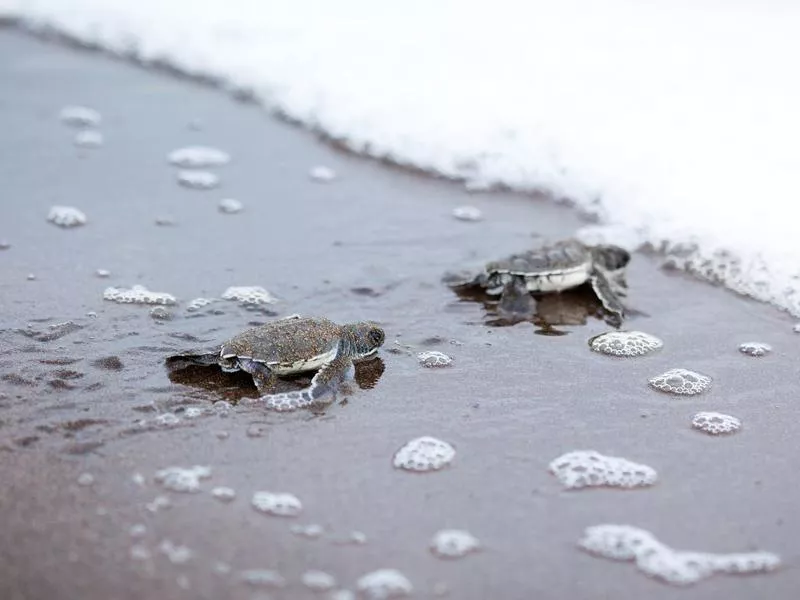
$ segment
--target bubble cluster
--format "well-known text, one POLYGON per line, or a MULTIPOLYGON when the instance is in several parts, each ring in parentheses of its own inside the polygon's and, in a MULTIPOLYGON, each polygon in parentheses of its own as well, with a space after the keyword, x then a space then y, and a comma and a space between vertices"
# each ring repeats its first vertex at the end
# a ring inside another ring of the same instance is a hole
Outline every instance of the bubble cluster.
POLYGON ((276 303, 277 299, 267 290, 262 287, 256 286, 233 286, 227 288, 222 295, 222 299, 238 301, 245 305, 259 305, 276 303))
POLYGON ((271 515, 293 517, 299 515, 302 510, 302 505, 299 499, 295 496, 289 493, 276 493, 264 491, 259 491, 254 494, 252 500, 253 507, 257 510, 271 515))
POLYGON ((194 466, 189 468, 185 468, 173 466, 158 471, 155 476, 155 480, 165 488, 175 492, 188 493, 198 492, 200 489, 200 480, 211 477, 211 468, 204 466, 194 466))
POLYGON ((100 131, 94 130, 85 130, 77 133, 76 134, 72 142, 77 146, 83 148, 97 148, 102 146, 104 142, 104 136, 100 131))
MULTIPOLYGON (((128 289, 124 288, 109 287, 104 290, 103 299, 119 303, 142 304, 173 305, 177 303, 176 298, 171 294, 160 292, 153 292, 141 285, 135 285, 128 289)), ((153 314, 154 318, 160 318, 153 314)))
POLYGON ((692 418, 692 427, 702 431, 711 435, 721 435, 735 433, 741 428, 741 421, 737 418, 733 416, 716 412, 699 412, 692 418))
POLYGON ((333 181, 337 175, 334 169, 326 166, 315 166, 309 170, 309 177, 314 181, 322 183, 325 183, 333 181))
POLYGON ((438 351, 424 351, 417 355, 418 360, 421 365, 428 368, 433 368, 446 367, 452 364, 453 359, 448 355, 438 351))
POLYGON ((590 339, 589 344, 592 351, 613 356, 631 357, 642 356, 663 347, 663 341, 656 337, 640 331, 612 331, 601 334, 590 339))
POLYGON ((747 342, 739 345, 739 351, 744 354, 755 357, 762 357, 768 354, 772 351, 772 347, 768 344, 759 342, 747 342))
POLYGON ((152 319, 159 321, 163 321, 170 320, 173 315, 169 310, 162 306, 157 306, 152 308, 149 313, 152 319))
POLYGON ((335 577, 328 573, 316 570, 310 570, 305 572, 304 572, 301 578, 303 584, 312 591, 319 592, 328 591, 332 589, 336 586, 336 581, 335 577))
POLYGON ((170 163, 176 166, 187 169, 192 169, 213 167, 225 165, 230 162, 230 155, 222 150, 212 147, 196 145, 198 146, 189 146, 177 149, 169 153, 167 158, 170 163))
POLYGON ((584 487, 603 486, 630 488, 654 485, 657 480, 657 472, 649 466, 632 462, 624 458, 607 456, 594 451, 574 451, 565 454, 552 461, 549 466, 550 472, 554 474, 565 487, 572 489, 579 489, 584 487))
POLYGON ((716 573, 746 574, 772 571, 780 565, 780 558, 776 554, 765 552, 718 554, 674 550, 658 540, 648 531, 626 525, 605 524, 587 528, 582 538, 578 543, 581 548, 591 553, 610 559, 624 561, 634 561, 638 569, 647 575, 675 585, 689 585, 700 581, 716 573))
POLYGON ((82 106, 64 106, 59 113, 59 119, 65 124, 76 127, 96 127, 100 125, 102 120, 101 114, 97 110, 82 106))
POLYGON ((394 467, 416 472, 436 471, 449 465, 455 457, 456 452, 453 446, 448 443, 430 436, 423 436, 412 440, 398 450, 394 456, 393 461, 394 467))
POLYGON ((199 297, 201 298, 196 298, 189 302, 186 310, 189 312, 195 312, 213 303, 215 301, 212 299, 205 298, 199 297))
POLYGON ((286 584, 285 578, 279 572, 268 569, 254 569, 241 572, 239 576, 241 580, 250 585, 256 587, 268 587, 277 588, 284 587, 286 584))
POLYGON ((242 202, 238 200, 231 198, 227 198, 221 200, 218 205, 218 208, 221 213, 228 214, 235 214, 240 212, 243 210, 244 206, 242 202))
POLYGON ((191 189, 204 190, 208 190, 216 188, 220 183, 220 179, 218 175, 209 171, 197 170, 180 170, 177 175, 178 184, 191 189))
POLYGON ((476 551, 480 550, 480 543, 469 531, 452 529, 454 530, 441 530, 435 534, 430 544, 430 548, 433 554, 441 558, 459 558, 476 551))
POLYGON ((413 587, 409 580, 399 571, 395 569, 380 569, 363 575, 357 582, 356 587, 360 594, 367 600, 384 600, 410 596, 413 591, 413 587))
POLYGON ((478 208, 471 206, 464 206, 453 209, 452 213, 453 217, 461 221, 474 222, 478 221, 482 219, 482 212, 478 208))
POLYGON ((674 368, 650 379, 649 384, 654 388, 664 392, 682 395, 695 395, 707 390, 710 386, 712 381, 710 377, 701 374, 693 371, 681 368, 674 368))
POLYGON ((87 218, 85 214, 77 208, 69 206, 61 206, 57 205, 51 207, 47 217, 48 221, 61 227, 68 228, 80 226, 86 224, 87 218))
POLYGON ((213 497, 223 502, 230 502, 236 498, 236 492, 232 488, 220 486, 212 489, 211 493, 213 497))

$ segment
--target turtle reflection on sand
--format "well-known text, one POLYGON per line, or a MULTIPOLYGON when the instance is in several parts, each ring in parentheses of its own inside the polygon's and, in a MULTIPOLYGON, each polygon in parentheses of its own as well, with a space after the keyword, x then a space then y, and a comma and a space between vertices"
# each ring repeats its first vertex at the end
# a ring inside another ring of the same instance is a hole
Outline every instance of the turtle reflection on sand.
POLYGON ((227 372, 242 371, 249 373, 262 396, 258 400, 271 410, 290 411, 332 401, 338 386, 348 373, 354 362, 374 356, 386 339, 383 330, 372 322, 363 322, 340 325, 326 319, 293 315, 245 331, 224 342, 218 351, 211 353, 184 353, 167 358, 168 368, 177 369, 190 365, 210 366, 217 365, 227 372), (280 393, 270 393, 278 377, 302 373, 316 370, 309 387, 303 390, 280 393))
POLYGON ((586 283, 590 284, 596 296, 609 316, 609 322, 616 326, 621 325, 627 311, 618 297, 624 297, 627 286, 624 276, 624 270, 630 259, 630 254, 622 248, 610 245, 586 246, 575 240, 567 240, 507 257, 501 260, 490 262, 477 274, 461 275, 447 274, 443 280, 457 291, 481 290, 491 296, 500 296, 497 309, 500 315, 513 321, 530 318, 535 312, 535 305, 530 293, 545 294, 573 289, 586 283))

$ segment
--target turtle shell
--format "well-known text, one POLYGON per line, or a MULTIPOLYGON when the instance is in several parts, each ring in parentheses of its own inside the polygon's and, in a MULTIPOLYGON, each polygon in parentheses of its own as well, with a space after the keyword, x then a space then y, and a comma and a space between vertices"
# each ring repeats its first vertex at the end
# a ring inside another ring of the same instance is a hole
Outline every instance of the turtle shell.
POLYGON ((337 354, 342 331, 340 326, 324 318, 301 318, 279 320, 249 329, 235 336, 223 344, 220 351, 221 362, 232 358, 249 359, 266 364, 277 375, 296 373, 318 369, 324 364, 331 361, 337 354))
POLYGON ((590 249, 576 241, 570 240, 513 255, 501 260, 488 263, 485 268, 488 279, 498 286, 504 285, 514 276, 524 276, 529 292, 547 292, 565 290, 585 283, 590 276, 593 266, 593 259, 590 249))

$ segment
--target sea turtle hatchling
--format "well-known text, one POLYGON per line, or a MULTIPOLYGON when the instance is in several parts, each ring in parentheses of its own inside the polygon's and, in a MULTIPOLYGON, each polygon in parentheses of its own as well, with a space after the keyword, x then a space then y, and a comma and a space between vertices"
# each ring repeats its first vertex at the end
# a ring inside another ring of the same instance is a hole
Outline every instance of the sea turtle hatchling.
POLYGON ((624 297, 627 286, 624 277, 624 270, 630 259, 630 254, 622 248, 611 245, 588 246, 574 240, 566 240, 487 263, 482 271, 473 276, 464 277, 449 275, 445 277, 445 282, 453 288, 476 287, 483 288, 488 295, 500 295, 499 308, 512 315, 521 314, 529 310, 531 303, 529 293, 545 293, 560 292, 589 282, 605 310, 611 314, 615 324, 620 325, 625 316, 626 310, 618 297, 624 297))
POLYGON ((385 340, 385 333, 376 323, 362 322, 340 325, 324 318, 294 315, 243 331, 222 344, 218 352, 195 354, 185 353, 167 358, 168 366, 192 364, 203 366, 218 365, 225 372, 245 371, 251 375, 261 395, 257 402, 262 402, 267 408, 278 411, 290 411, 321 403, 324 398, 335 392, 337 384, 346 376, 354 361, 362 360, 374 355, 385 340), (280 393, 269 393, 279 376, 296 374, 317 370, 309 387, 303 390, 280 393))

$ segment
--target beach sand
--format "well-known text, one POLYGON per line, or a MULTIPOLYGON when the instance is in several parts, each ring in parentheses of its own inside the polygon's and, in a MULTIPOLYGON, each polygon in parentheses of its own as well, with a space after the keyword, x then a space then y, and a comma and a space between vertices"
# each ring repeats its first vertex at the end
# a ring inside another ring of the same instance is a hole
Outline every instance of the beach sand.
POLYGON ((418 599, 443 594, 456 599, 793 598, 800 585, 798 394, 798 338, 791 316, 659 266, 656 258, 636 253, 629 269, 629 303, 645 313, 625 325, 663 338, 662 350, 635 360, 614 359, 588 351, 588 339, 610 328, 592 315, 584 325, 558 327, 566 336, 539 335, 533 324, 487 327, 484 306, 461 300, 439 280, 446 270, 573 234, 584 222, 575 211, 546 199, 506 193, 468 193, 457 185, 350 155, 213 88, 137 67, 103 55, 42 42, 9 28, 0 31, 0 101, 2 190, 0 236, 12 245, 0 253, 0 515, 0 597, 6 600, 176 598, 314 598, 299 580, 308 568, 329 572, 348 590, 364 572, 396 567, 412 581, 418 599), (196 371, 170 382, 164 357, 192 347, 213 346, 251 323, 272 318, 222 300, 192 314, 185 309, 192 297, 219 297, 231 285, 263 285, 281 300, 268 308, 277 315, 318 314, 341 322, 374 318, 387 329, 381 362, 362 365, 348 400, 316 413, 275 414, 244 404, 218 415, 212 402, 256 394, 246 378, 196 371), (621 522, 646 529, 674 548, 718 552, 765 549, 781 554, 785 566, 775 573, 743 577, 719 575, 684 590, 645 577, 632 565, 589 556, 575 545, 586 526, 621 522), (651 465, 660 479, 651 489, 565 491, 547 469, 550 460, 575 449, 591 449, 651 465), (218 190, 200 191, 179 187, 166 155, 176 147, 209 144, 232 153, 218 190), (392 455, 404 442, 426 434, 453 443, 458 453, 449 469, 415 475, 392 468, 392 455), (148 307, 104 302, 104 287, 136 285, 173 294, 182 301, 164 323, 151 318, 148 307), (60 107, 82 103, 103 113, 104 146, 87 150, 73 145, 74 130, 58 121, 60 107), (713 376, 712 390, 698 397, 676 398, 649 389, 647 378, 676 366, 713 376), (427 547, 436 530, 466 528, 482 542, 482 552, 449 562, 434 557, 427 547), (208 465, 213 472, 197 494, 170 493, 154 482, 155 471, 170 466, 208 465), (304 502, 297 519, 259 515, 249 503, 256 490, 294 493, 304 502), (731 413, 744 421, 741 433, 714 439, 690 428, 691 417, 701 409, 731 413), (87 213, 89 224, 68 231, 45 221, 51 205, 73 205, 87 213), (276 569, 288 582, 280 589, 252 588, 236 575, 246 569, 276 569), (423 369, 414 352, 441 350, 455 359, 447 369, 423 369), (158 548, 165 539, 192 550, 190 561, 175 565, 158 548), (736 347, 746 341, 768 342, 775 350, 763 359, 744 356, 736 347), (463 204, 481 208, 485 219, 475 224, 454 219, 450 212, 463 204), (325 185, 309 180, 308 170, 318 164, 333 167, 339 178, 325 185), (311 540, 290 530, 296 523, 324 525, 323 536, 311 540), (226 196, 244 202, 242 214, 222 215, 216 205, 226 196), (238 497, 227 505, 211 496, 215 485, 235 488, 238 497), (173 505, 153 512, 146 506, 164 494, 173 505), (355 530, 366 535, 366 543, 344 543, 355 530), (157 418, 171 412, 179 418, 171 427, 157 418), (130 556, 134 546, 151 554, 141 561, 130 556), (141 539, 129 532, 138 523, 147 528, 141 539), (91 486, 77 483, 85 472, 94 476, 91 486), (172 227, 154 224, 164 216, 175 218, 172 227), (50 327, 69 320, 82 328, 50 327), (192 419, 188 408, 208 409, 192 419), (394 340, 416 349, 407 354, 394 340))

